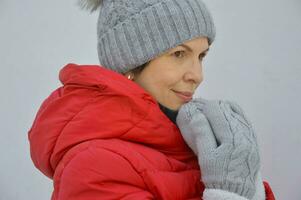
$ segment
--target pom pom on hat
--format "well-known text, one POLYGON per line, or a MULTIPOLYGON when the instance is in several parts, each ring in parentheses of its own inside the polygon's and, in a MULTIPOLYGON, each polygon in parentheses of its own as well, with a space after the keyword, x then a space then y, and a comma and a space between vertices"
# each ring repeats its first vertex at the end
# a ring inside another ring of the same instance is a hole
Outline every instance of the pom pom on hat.
POLYGON ((88 11, 92 12, 96 10, 100 7, 103 2, 103 0, 78 0, 78 5, 83 9, 90 10, 88 11))

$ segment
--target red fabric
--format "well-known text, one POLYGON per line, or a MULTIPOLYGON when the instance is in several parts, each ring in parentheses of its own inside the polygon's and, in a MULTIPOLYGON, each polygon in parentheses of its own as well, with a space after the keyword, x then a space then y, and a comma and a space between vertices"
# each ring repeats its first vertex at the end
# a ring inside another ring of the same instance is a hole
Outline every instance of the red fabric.
MULTIPOLYGON (((161 111, 156 101, 138 85, 120 74, 114 72, 97 65, 77 65, 71 63, 62 68, 59 74, 59 79, 63 85, 52 92, 41 105, 28 135, 30 144, 31 157, 36 167, 43 173, 54 181, 54 189, 51 200, 79 200, 110 199, 162 199, 166 200, 201 199, 204 187, 200 181, 200 173, 196 157, 183 140, 178 128, 161 111)), ((267 200, 273 200, 272 195, 267 200)))
POLYGON ((271 188, 268 183, 269 182, 264 181, 264 185, 266 194, 266 199, 269 200, 275 200, 276 199, 273 193, 271 188))

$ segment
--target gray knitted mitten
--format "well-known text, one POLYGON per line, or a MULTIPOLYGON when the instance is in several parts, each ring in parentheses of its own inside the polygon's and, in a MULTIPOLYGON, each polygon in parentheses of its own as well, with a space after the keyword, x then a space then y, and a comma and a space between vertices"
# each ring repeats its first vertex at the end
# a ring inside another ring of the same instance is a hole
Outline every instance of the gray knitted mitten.
POLYGON ((246 117, 240 106, 234 102, 218 100, 208 100, 201 98, 196 98, 182 106, 179 111, 177 118, 177 124, 185 141, 198 156, 201 172, 202 180, 206 188, 213 189, 220 189, 235 193, 248 199, 252 199, 255 193, 256 187, 255 179, 260 169, 260 161, 259 150, 256 136, 250 122, 246 117))

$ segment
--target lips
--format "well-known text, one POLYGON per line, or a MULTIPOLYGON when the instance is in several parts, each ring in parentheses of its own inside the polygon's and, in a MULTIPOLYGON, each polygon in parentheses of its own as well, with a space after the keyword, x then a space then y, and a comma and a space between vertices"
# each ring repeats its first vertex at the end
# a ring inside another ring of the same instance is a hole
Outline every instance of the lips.
POLYGON ((191 92, 184 92, 186 91, 181 92, 172 90, 176 93, 176 95, 186 102, 190 101, 191 100, 192 100, 193 93, 191 92))

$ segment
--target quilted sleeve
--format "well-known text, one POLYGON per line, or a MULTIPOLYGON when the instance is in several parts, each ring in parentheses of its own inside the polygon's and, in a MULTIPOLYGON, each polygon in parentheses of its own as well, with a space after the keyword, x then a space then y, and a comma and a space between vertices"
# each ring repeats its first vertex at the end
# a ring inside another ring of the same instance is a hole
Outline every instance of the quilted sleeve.
POLYGON ((71 159, 65 165, 60 176, 59 180, 57 180, 55 185, 56 189, 56 194, 53 194, 52 200, 91 200, 100 199, 104 200, 109 199, 138 200, 146 200, 155 199, 153 195, 147 189, 142 179, 132 166, 125 158, 109 149, 94 147, 88 147, 88 148, 78 153, 71 159))

